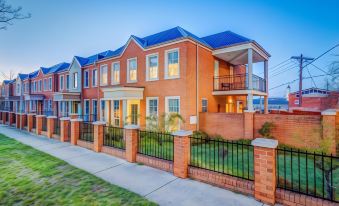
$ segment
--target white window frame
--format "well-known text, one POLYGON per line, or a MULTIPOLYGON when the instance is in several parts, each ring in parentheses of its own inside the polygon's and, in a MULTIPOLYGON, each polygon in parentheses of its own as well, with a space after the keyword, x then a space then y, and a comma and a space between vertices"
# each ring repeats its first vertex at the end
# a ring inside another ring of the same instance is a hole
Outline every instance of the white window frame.
POLYGON ((92 113, 90 114, 96 115, 96 118, 98 118, 98 100, 96 99, 92 99, 91 102, 92 100, 92 105, 91 109, 92 113), (97 109, 96 107, 97 110, 95 114, 94 112, 94 101, 96 101, 97 103, 96 102, 97 109))
POLYGON ((121 112, 120 114, 121 107, 120 100, 112 100, 111 103, 111 123, 114 127, 115 126, 119 127, 121 123, 121 112), (118 113, 118 117, 115 116, 114 113, 115 115, 114 109, 114 105, 115 101, 118 101, 119 107, 118 113), (115 124, 115 120, 118 120, 119 122, 119 124, 115 124))
POLYGON ((92 71, 92 87, 97 87, 98 83, 98 69, 96 68, 95 67, 92 71), (94 72, 96 72, 96 75, 94 75, 94 72), (95 81, 93 81, 94 78, 95 81))
POLYGON ((116 61, 115 63, 114 61, 111 65, 111 85, 115 85, 120 84, 121 75, 120 62, 121 61, 116 61), (116 63, 119 67, 119 71, 118 69, 119 73, 119 81, 116 81, 114 77, 115 77, 114 72, 114 66, 116 63))
POLYGON ((48 91, 48 83, 47 78, 44 78, 43 81, 43 91, 48 91))
POLYGON ((49 77, 48 80, 48 84, 47 82, 48 86, 48 90, 51 91, 52 91, 52 83, 53 85, 52 81, 52 77, 49 77))
POLYGON ((169 110, 168 105, 169 107, 168 101, 171 99, 178 99, 179 101, 179 109, 178 114, 180 114, 181 110, 181 105, 180 96, 166 96, 165 99, 165 113, 169 113, 169 110))
POLYGON ((66 90, 69 90, 70 84, 70 76, 71 75, 67 74, 65 76, 65 86, 66 90))
POLYGON ((159 54, 157 53, 154 53, 146 55, 146 81, 155 81, 159 80, 159 54), (150 71, 149 58, 152 57, 157 57, 157 77, 155 78, 150 78, 150 71))
POLYGON ((102 65, 100 67, 100 86, 107 86, 108 84, 108 65, 106 64, 102 65), (106 68, 106 77, 107 75, 106 79, 106 83, 104 85, 103 80, 104 80, 102 76, 102 72, 103 74, 102 70, 105 66, 106 68))
POLYGON ((150 112, 149 107, 150 106, 149 101, 152 100, 157 100, 157 112, 156 116, 158 117, 159 113, 159 97, 146 97, 146 117, 149 117, 150 116, 150 112))
POLYGON ((90 82, 89 69, 85 69, 87 70, 84 70, 84 88, 89 88, 90 82), (88 82, 87 83, 88 83, 86 87, 86 74, 87 72, 88 78, 88 82))
POLYGON ((127 59, 127 76, 126 74, 127 79, 127 83, 136 83, 138 80, 138 64, 137 57, 133 57, 135 58, 131 58, 127 59), (130 60, 135 60, 136 62, 136 80, 130 80, 130 74, 129 61, 132 61, 130 60))
POLYGON ((175 79, 180 78, 180 52, 179 48, 173 48, 175 49, 166 50, 165 53, 165 60, 164 64, 165 68, 165 74, 164 78, 167 79, 175 79), (178 53, 178 75, 176 76, 168 76, 168 53, 174 52, 177 51, 178 53))
POLYGON ((84 115, 90 115, 91 111, 90 99, 84 99, 83 109, 84 113, 84 115), (90 113, 86 113, 86 101, 88 104, 89 111, 88 112, 90 113))
POLYGON ((78 72, 75 72, 71 75, 73 75, 72 81, 73 79, 72 84, 73 89, 77 89, 78 88, 78 72), (75 81, 76 79, 77 81, 75 81))
POLYGON ((60 75, 59 78, 59 89, 60 91, 64 90, 64 75, 60 75))

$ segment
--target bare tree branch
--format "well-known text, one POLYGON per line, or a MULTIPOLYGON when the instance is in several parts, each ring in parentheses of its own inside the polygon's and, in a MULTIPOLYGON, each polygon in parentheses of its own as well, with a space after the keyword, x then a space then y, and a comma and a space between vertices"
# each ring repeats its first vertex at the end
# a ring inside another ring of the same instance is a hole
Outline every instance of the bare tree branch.
POLYGON ((26 19, 31 17, 31 15, 30 13, 24 14, 20 13, 22 12, 22 7, 17 7, 15 8, 8 4, 7 4, 5 0, 0 0, 0 23, 6 25, 0 25, 0 30, 4 30, 7 29, 7 25, 13 25, 13 21, 16 20, 26 19))

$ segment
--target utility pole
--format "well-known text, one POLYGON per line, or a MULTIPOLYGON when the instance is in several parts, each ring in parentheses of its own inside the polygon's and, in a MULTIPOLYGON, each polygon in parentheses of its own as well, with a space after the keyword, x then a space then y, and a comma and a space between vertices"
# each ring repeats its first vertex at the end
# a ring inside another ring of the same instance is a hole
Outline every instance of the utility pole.
POLYGON ((295 60, 299 61, 299 107, 303 106, 302 105, 302 82, 303 76, 302 72, 303 68, 303 63, 307 61, 311 61, 315 58, 304 57, 302 53, 300 56, 292 56, 291 59, 295 59, 295 60))

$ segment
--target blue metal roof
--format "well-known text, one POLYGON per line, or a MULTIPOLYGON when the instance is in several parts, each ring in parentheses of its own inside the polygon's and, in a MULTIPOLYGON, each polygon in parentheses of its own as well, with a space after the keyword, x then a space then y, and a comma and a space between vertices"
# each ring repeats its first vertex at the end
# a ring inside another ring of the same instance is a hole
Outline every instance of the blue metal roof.
POLYGON ((41 67, 41 69, 44 75, 45 74, 51 74, 66 70, 66 68, 67 70, 70 64, 68 63, 62 62, 64 63, 60 63, 47 68, 45 67, 41 67))
POLYGON ((18 76, 21 80, 23 80, 27 79, 29 75, 27 74, 23 74, 19 73, 18 76))
POLYGON ((242 43, 250 42, 251 40, 247 38, 237 34, 230 31, 227 31, 223 32, 211 35, 204 37, 201 38, 206 42, 214 49, 215 49, 232 45, 242 43))
POLYGON ((39 71, 40 70, 37 70, 29 74, 29 78, 34 78, 38 75, 39 71))

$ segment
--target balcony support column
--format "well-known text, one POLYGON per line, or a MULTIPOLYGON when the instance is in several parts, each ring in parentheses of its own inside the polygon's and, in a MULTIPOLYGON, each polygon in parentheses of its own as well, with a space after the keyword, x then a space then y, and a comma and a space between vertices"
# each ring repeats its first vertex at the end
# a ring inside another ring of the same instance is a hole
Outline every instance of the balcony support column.
POLYGON ((265 87, 265 91, 267 95, 264 98, 264 113, 267 114, 268 114, 268 60, 265 60, 264 63, 264 71, 265 87))
POLYGON ((248 89, 250 92, 248 94, 247 110, 250 111, 254 111, 253 104, 253 96, 252 92, 253 88, 253 76, 252 78, 253 72, 253 53, 252 48, 249 48, 248 51, 248 89))

